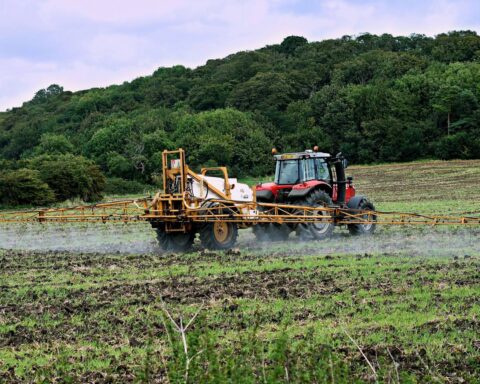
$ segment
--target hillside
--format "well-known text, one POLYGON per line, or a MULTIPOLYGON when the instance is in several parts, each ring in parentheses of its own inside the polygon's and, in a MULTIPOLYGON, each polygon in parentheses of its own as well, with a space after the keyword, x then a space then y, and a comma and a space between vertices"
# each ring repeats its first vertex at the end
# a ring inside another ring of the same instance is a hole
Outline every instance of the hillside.
POLYGON ((252 51, 239 52, 222 59, 209 60, 205 65, 192 69, 179 66, 160 68, 151 75, 106 88, 98 88, 72 93, 57 85, 38 91, 33 98, 22 106, 0 114, 0 163, 2 169, 39 168, 33 159, 41 155, 56 159, 59 154, 81 155, 93 161, 107 177, 154 183, 160 164, 160 153, 163 149, 181 146, 188 150, 190 164, 194 166, 209 164, 227 165, 235 176, 261 175, 269 172, 269 152, 273 144, 283 151, 303 149, 317 143, 323 150, 333 152, 342 151, 353 163, 400 162, 425 158, 468 159, 480 158, 480 62, 480 37, 473 31, 458 31, 438 35, 434 38, 421 35, 401 36, 363 34, 359 36, 312 42, 301 37, 289 36, 283 42, 252 51))

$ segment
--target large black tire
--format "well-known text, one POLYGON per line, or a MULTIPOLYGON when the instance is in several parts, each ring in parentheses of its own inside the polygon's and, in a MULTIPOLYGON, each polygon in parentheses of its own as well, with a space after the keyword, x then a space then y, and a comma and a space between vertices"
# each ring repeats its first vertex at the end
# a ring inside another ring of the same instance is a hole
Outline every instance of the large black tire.
MULTIPOLYGON (((219 220, 220 221, 210 222, 203 225, 200 230, 200 240, 203 248, 213 250, 224 250, 233 248, 236 242, 238 235, 238 227, 237 223, 223 221, 219 220)), ((207 214, 211 213, 224 214, 228 214, 232 213, 232 209, 228 208, 219 207, 218 210, 211 210, 218 204, 213 202, 209 202, 204 206, 210 209, 207 214)))
MULTIPOLYGON (((288 237, 292 230, 289 226, 284 224, 270 223, 263 223, 252 226, 252 230, 257 240, 262 242, 271 241, 283 241, 288 239, 288 237)), ((259 205, 258 209, 261 211, 263 207, 259 205)))
POLYGON ((157 228, 157 238, 160 246, 163 250, 168 251, 182 252, 186 252, 190 250, 193 244, 195 237, 195 232, 185 233, 166 233, 163 228, 157 228))
MULTIPOLYGON (((348 225, 348 229, 351 235, 359 236, 360 235, 372 235, 375 231, 376 227, 376 223, 370 223, 368 224, 352 224, 348 225)), ((372 211, 376 210, 374 206, 368 199, 364 198, 356 208, 360 210, 372 211)), ((376 222, 376 216, 372 214, 371 219, 376 222)), ((364 217, 366 219, 370 218, 367 213, 364 217)))
POLYGON ((208 223, 203 226, 200 231, 200 238, 202 246, 207 249, 214 250, 224 250, 233 248, 236 242, 238 235, 238 226, 236 223, 221 221, 216 221, 218 222, 208 223))
POLYGON ((269 241, 283 241, 287 240, 291 230, 287 225, 278 224, 274 223, 268 223, 266 224, 258 224, 254 226, 252 230, 257 240, 262 242, 269 241))
MULTIPOLYGON (((314 240, 322 240, 331 237, 334 230, 334 224, 330 222, 330 219, 324 219, 328 222, 308 223, 302 223, 297 225, 296 229, 296 233, 299 239, 303 241, 314 240)), ((302 201, 293 203, 296 205, 301 205, 313 207, 329 207, 333 205, 331 198, 327 193, 321 190, 314 190, 302 201)), ((329 213, 322 211, 317 211, 317 214, 329 215, 329 213)), ((303 214, 303 211, 299 211, 299 214, 303 214)))

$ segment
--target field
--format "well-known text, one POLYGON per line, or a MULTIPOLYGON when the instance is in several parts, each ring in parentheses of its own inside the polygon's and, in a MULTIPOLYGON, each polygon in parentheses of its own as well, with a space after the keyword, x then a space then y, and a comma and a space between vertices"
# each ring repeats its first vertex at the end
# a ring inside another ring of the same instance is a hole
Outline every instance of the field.
MULTIPOLYGON (((249 230, 241 233, 238 249, 225 252, 213 252, 197 249, 188 255, 164 254, 158 251, 151 228, 140 225, 50 226, 20 225, 0 228, 0 382, 130 382, 305 383, 398 382, 480 383, 480 228, 379 228, 374 237, 352 238, 342 229, 337 229, 333 238, 327 242, 299 243, 293 240, 281 243, 257 243, 249 230)), ((380 210, 396 210, 429 213, 480 211, 480 161, 438 161, 349 168, 359 192, 369 195, 380 210)))

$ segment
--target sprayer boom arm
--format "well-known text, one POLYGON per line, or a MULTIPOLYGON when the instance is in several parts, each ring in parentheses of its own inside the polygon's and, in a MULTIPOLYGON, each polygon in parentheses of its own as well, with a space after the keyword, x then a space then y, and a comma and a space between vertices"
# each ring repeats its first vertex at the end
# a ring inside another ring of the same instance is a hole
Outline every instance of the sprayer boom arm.
POLYGON ((338 225, 365 224, 374 223, 384 225, 458 225, 473 226, 480 225, 480 212, 461 213, 454 215, 427 215, 412 213, 357 210, 335 207, 314 207, 252 202, 238 202, 220 199, 209 200, 210 203, 216 203, 211 207, 205 207, 197 200, 198 206, 193 208, 182 196, 159 195, 154 199, 128 200, 66 208, 16 211, 7 211, 0 213, 0 222, 8 223, 21 222, 25 223, 30 222, 44 223, 49 222, 118 222, 122 223, 141 222, 200 223, 221 221, 240 223, 244 228, 262 223, 288 224, 303 223, 330 222, 338 225), (181 208, 176 210, 168 209, 155 209, 159 202, 164 202, 178 202, 181 208))

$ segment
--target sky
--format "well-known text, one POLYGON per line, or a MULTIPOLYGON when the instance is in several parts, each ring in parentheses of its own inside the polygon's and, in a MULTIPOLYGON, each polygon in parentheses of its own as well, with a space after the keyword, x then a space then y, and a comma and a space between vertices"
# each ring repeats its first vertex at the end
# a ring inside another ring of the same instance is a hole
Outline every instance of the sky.
POLYGON ((452 30, 470 29, 480 32, 480 1, 474 0, 236 0, 0 0, 0 111, 15 107, 32 98, 36 91, 54 83, 72 91, 121 83, 150 74, 159 67, 181 64, 191 68, 204 64, 208 59, 219 58, 243 50, 253 50, 269 44, 279 43, 288 35, 301 35, 312 41, 364 33, 403 35, 419 33, 431 36, 452 30))

